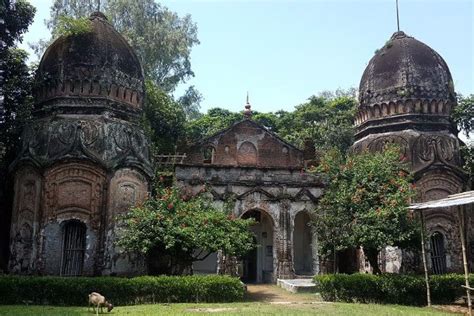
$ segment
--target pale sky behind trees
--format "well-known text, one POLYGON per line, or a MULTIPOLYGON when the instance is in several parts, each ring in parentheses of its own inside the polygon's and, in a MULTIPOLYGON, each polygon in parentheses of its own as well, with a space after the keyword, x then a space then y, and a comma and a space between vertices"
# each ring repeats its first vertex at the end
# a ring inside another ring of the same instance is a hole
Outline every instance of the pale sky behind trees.
MULTIPOLYGON (((187 86, 193 84, 202 94, 201 112, 213 107, 220 107, 235 111, 242 110, 248 90, 253 109, 262 112, 274 112, 281 109, 291 111, 294 106, 304 102, 312 95, 324 90, 345 89, 358 86, 360 78, 375 50, 382 47, 396 29, 395 0, 182 0, 168 0, 160 2, 180 16, 191 14, 193 21, 197 23, 200 44, 192 49, 191 61, 195 77, 178 87, 175 95, 180 96, 187 86)), ((446 60, 453 76, 456 91, 465 95, 474 93, 474 11, 473 0, 400 0, 400 30, 432 47, 446 60)), ((52 0, 29 0, 38 9, 34 23, 24 37, 22 48, 27 48, 27 43, 43 38, 49 38, 49 32, 43 21, 48 18, 52 0)), ((34 54, 30 60, 37 60, 34 54)))

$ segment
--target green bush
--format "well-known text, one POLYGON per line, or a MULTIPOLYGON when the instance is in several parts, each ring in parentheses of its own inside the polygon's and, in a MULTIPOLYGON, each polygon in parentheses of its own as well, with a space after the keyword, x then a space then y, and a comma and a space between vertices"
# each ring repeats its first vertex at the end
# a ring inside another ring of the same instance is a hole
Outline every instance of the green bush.
MULTIPOLYGON (((315 275, 314 280, 323 299, 329 301, 396 304, 407 305, 426 305, 426 290, 425 281, 423 276, 388 274, 377 275, 365 274, 354 274, 350 275, 342 274, 315 275)), ((430 276, 431 299, 433 304, 447 304, 452 303, 466 293, 464 289, 460 286, 464 284, 464 276, 459 274, 447 274, 445 275, 436 275, 430 276)), ((474 275, 470 275, 470 283, 474 285, 474 275)))
POLYGON ((245 290, 239 279, 226 276, 212 275, 208 276, 160 276, 156 277, 148 276, 130 278, 108 277, 55 277, 21 276, 0 276, 0 304, 28 304, 69 305, 76 306, 87 305, 89 293, 94 291, 102 294, 115 305, 126 305, 146 303, 202 302, 228 302, 242 300, 245 290))

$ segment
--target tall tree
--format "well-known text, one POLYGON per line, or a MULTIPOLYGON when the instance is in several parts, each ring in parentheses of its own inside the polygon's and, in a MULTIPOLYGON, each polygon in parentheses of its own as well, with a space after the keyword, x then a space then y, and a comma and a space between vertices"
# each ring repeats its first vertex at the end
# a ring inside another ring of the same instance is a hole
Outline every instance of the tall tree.
POLYGON ((2 75, 4 76, 2 86, 2 105, 0 108, 0 146, 3 146, 3 151, 0 149, 0 160, 3 168, 7 168, 14 158, 20 144, 20 137, 23 127, 30 121, 33 104, 32 90, 33 78, 29 68, 26 64, 28 54, 23 50, 15 48, 9 48, 4 55, 3 59, 4 65, 2 75))
POLYGON ((157 153, 174 153, 176 149, 175 145, 183 140, 185 133, 184 129, 186 117, 185 113, 181 105, 157 86, 151 80, 147 80, 145 85, 147 98, 144 105, 144 112, 142 125, 147 133, 152 143, 152 152, 157 153))
POLYGON ((364 153, 357 155, 350 155, 346 158, 337 150, 328 151, 317 170, 328 177, 325 193, 318 204, 315 214, 315 228, 318 234, 322 255, 334 250, 343 250, 362 246, 375 274, 380 272, 377 260, 378 252, 386 246, 399 246, 404 247, 416 245, 417 230, 418 226, 414 219, 410 218, 407 208, 410 199, 414 193, 406 167, 400 159, 399 149, 395 148, 387 148, 381 153, 364 153))
POLYGON ((460 94, 458 94, 458 104, 453 110, 451 115, 453 120, 457 125, 461 132, 465 134, 468 139, 474 130, 474 94, 469 95, 468 97, 464 97, 460 94))
POLYGON ((471 138, 474 131, 474 95, 472 94, 464 98, 461 94, 458 94, 458 104, 453 110, 451 115, 453 120, 456 124, 459 129, 467 138, 469 142, 461 147, 461 154, 463 158, 464 162, 463 168, 468 175, 469 176, 471 188, 474 184, 474 143, 471 138))
POLYGON ((6 269, 8 254, 8 246, 12 199, 12 186, 9 180, 7 169, 14 158, 16 150, 20 142, 21 127, 28 121, 31 108, 31 75, 26 64, 27 54, 23 51, 16 48, 16 44, 21 41, 22 37, 33 20, 35 8, 25 1, 0 0, 0 270, 6 269))
POLYGON ((343 96, 331 97, 327 92, 319 96, 312 96, 307 103, 296 106, 295 110, 289 117, 285 117, 285 124, 289 124, 279 128, 281 136, 300 146, 305 139, 309 139, 313 140, 317 149, 324 150, 335 147, 344 152, 353 144, 353 135, 354 133, 353 120, 357 104, 356 99, 350 96, 343 96))
POLYGON ((233 112, 222 108, 213 108, 208 110, 207 114, 203 115, 198 118, 194 120, 188 121, 186 125, 187 141, 192 143, 212 135, 230 126, 234 123, 237 122, 243 118, 242 114, 233 112))

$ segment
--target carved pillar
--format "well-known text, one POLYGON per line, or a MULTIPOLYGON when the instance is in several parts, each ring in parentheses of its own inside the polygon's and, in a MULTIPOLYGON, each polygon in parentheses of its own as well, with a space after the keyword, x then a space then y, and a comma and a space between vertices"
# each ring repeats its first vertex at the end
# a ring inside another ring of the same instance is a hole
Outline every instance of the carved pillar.
POLYGON ((13 273, 32 273, 37 269, 36 264, 38 231, 40 218, 39 210, 41 186, 41 177, 37 171, 30 167, 24 167, 17 172, 15 176, 15 193, 12 218, 10 236, 10 251, 9 270, 13 273))
POLYGON ((105 234, 105 242, 104 261, 103 274, 110 274, 127 275, 144 273, 146 269, 142 259, 132 254, 125 253, 116 245, 117 237, 120 233, 121 222, 120 217, 126 213, 130 208, 145 200, 148 193, 148 183, 145 177, 137 171, 132 169, 127 168, 116 171, 110 182, 108 193, 107 211, 104 230, 105 234))
POLYGON ((277 269, 276 278, 283 279, 289 279, 294 277, 292 257, 291 254, 291 219, 289 211, 289 206, 287 201, 281 203, 280 213, 278 226, 279 236, 277 252, 277 269))
POLYGON ((319 256, 318 245, 317 234, 316 230, 313 225, 312 227, 311 225, 311 230, 312 242, 311 246, 312 254, 312 271, 314 275, 316 275, 320 273, 320 267, 319 256))

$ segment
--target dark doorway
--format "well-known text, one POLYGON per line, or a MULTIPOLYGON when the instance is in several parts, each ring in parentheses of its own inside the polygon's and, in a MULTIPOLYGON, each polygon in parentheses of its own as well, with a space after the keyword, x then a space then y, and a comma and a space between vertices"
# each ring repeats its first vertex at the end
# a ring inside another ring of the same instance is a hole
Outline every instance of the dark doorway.
POLYGON ((63 249, 61 269, 61 276, 78 276, 82 275, 84 261, 84 257, 86 245, 86 226, 82 223, 78 221, 68 221, 64 227, 63 232, 63 249))
MULTIPOLYGON (((242 281, 246 283, 256 283, 257 281, 257 247, 255 247, 242 259, 243 267, 242 281)), ((255 236, 254 238, 254 242, 257 243, 255 236)))
POLYGON ((446 256, 444 244, 444 238, 443 234, 439 232, 436 232, 430 237, 431 253, 432 269, 434 274, 442 274, 446 273, 446 256))

